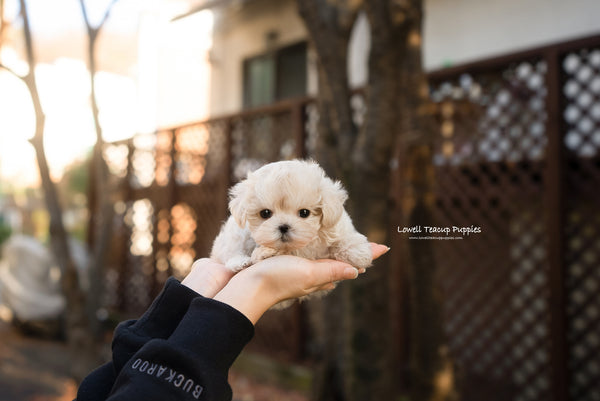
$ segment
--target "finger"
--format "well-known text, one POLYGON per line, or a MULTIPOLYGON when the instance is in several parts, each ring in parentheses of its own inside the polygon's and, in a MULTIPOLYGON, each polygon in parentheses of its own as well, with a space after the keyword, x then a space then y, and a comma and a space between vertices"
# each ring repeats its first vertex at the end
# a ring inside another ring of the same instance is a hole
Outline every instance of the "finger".
POLYGON ((353 279, 357 278, 359 272, 356 268, 348 264, 343 262, 336 261, 329 264, 329 270, 328 274, 321 277, 322 281, 320 280, 319 284, 344 280, 353 279))
POLYGON ((327 283, 325 284, 306 289, 305 292, 306 294, 310 294, 314 292, 323 291, 328 291, 332 290, 336 287, 337 283, 327 283))
POLYGON ((355 279, 358 275, 358 270, 349 264, 337 260, 327 259, 314 261, 315 265, 313 267, 311 274, 311 283, 310 287, 317 288, 328 283, 350 279, 355 279))
POLYGON ((373 259, 377 259, 378 258, 389 251, 390 249, 388 246, 370 242, 373 258, 373 259))
POLYGON ((335 283, 328 283, 322 286, 317 290, 320 290, 329 291, 335 289, 336 285, 335 283))

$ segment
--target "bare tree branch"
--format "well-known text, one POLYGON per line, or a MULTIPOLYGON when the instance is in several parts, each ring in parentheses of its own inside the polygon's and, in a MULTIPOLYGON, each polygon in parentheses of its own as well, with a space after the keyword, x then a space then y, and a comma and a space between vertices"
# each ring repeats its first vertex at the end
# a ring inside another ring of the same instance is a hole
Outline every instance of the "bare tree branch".
MULTIPOLYGON (((96 71, 96 66, 95 49, 97 36, 109 17, 113 6, 115 5, 118 0, 112 0, 107 8, 101 21, 96 27, 92 27, 90 22, 89 17, 85 3, 85 0, 81 0, 79 1, 84 21, 87 29, 89 42, 88 45, 88 55, 87 55, 90 73, 91 95, 91 103, 94 120, 97 143, 97 147, 103 144, 102 129, 98 119, 99 111, 96 99, 96 92, 94 78, 96 71)), ((106 179, 106 176, 101 177, 106 179)))
POLYGON ((87 57, 91 90, 90 98, 96 136, 96 141, 92 158, 92 176, 89 184, 93 189, 92 193, 96 194, 97 199, 90 199, 90 211, 92 215, 90 222, 91 228, 89 232, 88 243, 93 244, 93 256, 89 264, 90 286, 88 305, 88 313, 93 316, 100 305, 100 301, 102 290, 102 280, 101 273, 106 257, 107 250, 109 246, 114 210, 111 200, 112 191, 109 187, 109 180, 108 167, 103 156, 104 140, 102 134, 102 129, 99 119, 99 108, 96 96, 96 87, 94 78, 97 70, 95 53, 96 49, 96 39, 109 16, 112 8, 118 0, 114 0, 109 4, 99 25, 92 27, 88 15, 84 0, 80 0, 80 6, 88 34, 88 49, 87 57))
POLYGON ((108 19, 112 10, 113 6, 116 4, 118 0, 112 0, 112 1, 107 8, 104 15, 97 28, 99 30, 103 27, 105 23, 108 19))
POLYGON ((79 1, 82 12, 82 15, 90 38, 93 43, 96 39, 100 31, 108 19, 112 10, 112 7, 116 4, 118 0, 112 0, 110 4, 108 5, 102 18, 98 25, 95 27, 93 27, 89 19, 89 16, 85 4, 85 0, 81 0, 79 1))
POLYGON ((0 69, 3 69, 10 73, 17 78, 25 82, 25 78, 9 67, 1 63, 0 64, 0 69))
POLYGON ((20 12, 22 17, 23 23, 23 27, 26 45, 27 60, 30 64, 30 74, 32 74, 33 66, 36 60, 35 60, 30 26, 27 8, 26 5, 25 0, 20 0, 20 12))
MULTIPOLYGON (((42 153, 44 153, 43 148, 43 137, 45 118, 41 104, 40 98, 35 79, 35 71, 36 59, 34 53, 34 49, 29 20, 28 12, 25 0, 20 0, 20 11, 23 23, 23 28, 25 40, 27 62, 29 67, 29 71, 22 79, 28 87, 36 114, 36 127, 34 136, 30 141, 35 147, 38 142, 42 153)), ((60 231, 65 231, 61 221, 57 224, 61 227, 56 227, 60 231)), ((45 155, 42 163, 45 163, 45 155)), ((65 262, 62 266, 66 266, 65 262)))
POLYGON ((88 15, 86 6, 85 5, 85 1, 83 0, 81 0, 79 1, 84 21, 89 34, 90 30, 92 30, 91 23, 90 23, 88 15))

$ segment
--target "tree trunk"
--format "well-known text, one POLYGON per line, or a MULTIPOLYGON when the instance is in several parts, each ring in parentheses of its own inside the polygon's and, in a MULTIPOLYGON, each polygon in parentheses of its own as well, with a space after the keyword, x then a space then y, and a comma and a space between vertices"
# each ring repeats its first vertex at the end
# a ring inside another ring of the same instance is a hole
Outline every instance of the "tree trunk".
POLYGON ((4 17, 5 4, 5 0, 0 0, 0 47, 4 41, 4 36, 6 29, 6 23, 4 17))
POLYGON ((114 210, 111 196, 113 192, 109 180, 108 168, 103 156, 104 140, 102 134, 102 129, 99 119, 99 109, 96 96, 95 76, 97 71, 96 60, 96 48, 97 40, 102 28, 109 17, 113 6, 117 0, 113 0, 108 6, 102 19, 97 27, 92 27, 89 20, 84 0, 80 0, 80 5, 88 36, 88 43, 87 56, 90 73, 90 100, 96 136, 91 163, 91 174, 90 185, 95 186, 89 193, 96 198, 89 202, 91 216, 88 243, 92 245, 92 256, 88 268, 90 287, 88 294, 87 310, 93 324, 91 328, 96 337, 100 334, 97 321, 94 317, 99 307, 103 290, 103 269, 106 262, 106 257, 110 243, 111 231, 113 224, 114 210))
MULTIPOLYGON (((328 2, 310 1, 298 1, 300 13, 307 26, 319 58, 320 74, 318 103, 319 111, 319 138, 317 145, 316 158, 332 176, 342 179, 350 195, 348 207, 358 229, 373 241, 387 243, 389 218, 387 204, 389 188, 389 161, 394 132, 382 129, 377 120, 368 116, 367 126, 359 133, 353 121, 347 73, 347 49, 352 26, 343 16, 351 15, 353 24, 357 10, 328 2)), ((387 275, 389 269, 384 258, 377 262, 377 267, 353 283, 344 283, 332 294, 318 302, 316 332, 319 367, 314 394, 316 400, 382 400, 391 397, 392 373, 389 355, 390 335, 387 275)), ((373 107, 369 104, 369 113, 391 111, 394 98, 386 95, 390 102, 384 101, 373 107)), ((377 88, 376 95, 385 89, 385 83, 377 88)), ((384 119, 381 126, 389 126, 384 119)))
MULTIPOLYGON (((404 94, 399 91, 398 79, 402 72, 399 68, 403 50, 402 39, 389 21, 388 1, 364 1, 364 9, 371 25, 371 52, 369 56, 369 80, 365 90, 367 112, 352 153, 353 172, 349 187, 350 207, 357 228, 375 242, 390 244, 391 215, 390 202, 391 175, 390 166, 395 141, 401 135, 398 103, 404 94)), ((372 400, 393 399, 394 383, 398 378, 398 372, 393 370, 392 321, 398 316, 391 316, 390 276, 392 267, 388 256, 376 261, 376 267, 358 280, 352 282, 350 296, 352 316, 351 361, 353 380, 349 400, 372 400)))
MULTIPOLYGON (((368 1, 365 6, 372 28, 373 39, 370 68, 370 88, 382 90, 371 92, 375 102, 393 104, 393 110, 385 110, 379 113, 371 113, 371 108, 378 105, 368 102, 369 116, 379 128, 366 127, 376 132, 393 127, 398 127, 396 147, 400 157, 398 178, 409 188, 408 195, 400 209, 408 212, 400 218, 403 226, 433 225, 434 175, 432 160, 431 136, 433 132, 432 122, 427 113, 428 95, 427 81, 421 63, 422 0, 414 0, 400 5, 387 2, 368 1)), ((435 279, 436 266, 431 242, 414 240, 401 247, 405 257, 404 262, 410 295, 408 313, 410 348, 406 355, 408 359, 408 389, 412 401, 445 400, 453 397, 452 388, 440 388, 437 384, 441 373, 452 379, 450 364, 445 361, 442 352, 444 345, 442 303, 435 279)))
POLYGON ((319 62, 319 95, 317 100, 319 109, 319 119, 317 144, 315 158, 321 162, 323 167, 329 175, 342 179, 347 177, 352 168, 352 162, 348 156, 352 151, 356 137, 357 129, 353 121, 350 99, 350 90, 348 86, 347 64, 348 46, 352 29, 357 13, 357 9, 350 7, 340 7, 327 0, 297 0, 299 13, 307 27, 311 41, 318 56, 319 62))
POLYGON ((50 242, 52 252, 61 270, 61 288, 66 300, 66 334, 70 352, 74 362, 71 367, 72 374, 76 380, 80 380, 88 373, 91 366, 96 365, 96 360, 92 365, 86 356, 94 356, 94 343, 88 334, 89 330, 89 323, 85 310, 85 296, 80 288, 77 269, 72 258, 68 242, 68 236, 62 220, 62 209, 58 199, 56 187, 51 178, 45 153, 44 140, 45 115, 42 108, 35 78, 35 69, 36 61, 34 56, 33 45, 27 9, 25 0, 20 0, 27 57, 29 68, 27 75, 21 78, 26 85, 30 93, 35 114, 35 132, 33 137, 30 141, 35 150, 47 209, 50 216, 50 242))
MULTIPOLYGON (((352 112, 346 65, 348 43, 356 12, 342 12, 325 0, 297 1, 299 11, 308 28, 311 40, 319 58, 319 95, 317 100, 319 115, 317 145, 313 156, 331 177, 335 177, 344 181, 351 173, 351 161, 349 157, 340 157, 341 153, 349 156, 357 130, 352 119, 352 112)), ((311 319, 314 342, 312 346, 312 353, 317 365, 317 371, 314 376, 313 399, 321 401, 339 401, 348 400, 352 377, 349 370, 350 340, 349 331, 351 327, 349 304, 350 288, 343 282, 336 290, 323 299, 311 300, 307 305, 311 319)))
MULTIPOLYGON (((358 229, 372 241, 391 244, 390 232, 398 224, 432 224, 432 157, 428 139, 430 131, 423 110, 427 100, 427 85, 421 62, 422 1, 367 0, 360 2, 331 2, 298 0, 300 14, 305 22, 317 53, 321 70, 318 101, 320 120, 317 159, 346 184, 350 197, 348 206, 358 229), (358 131, 352 122, 346 71, 348 41, 351 28, 340 23, 342 15, 355 15, 358 5, 365 11, 371 25, 371 52, 369 56, 369 79, 366 89, 367 114, 364 125, 358 131), (390 187, 406 186, 401 189, 405 199, 391 196, 390 187), (392 178, 406 184, 392 183, 392 178)), ((324 376, 317 378, 315 400, 375 400, 392 399, 399 391, 397 382, 401 381, 397 358, 401 353, 401 346, 394 345, 393 333, 398 333, 398 309, 389 301, 400 298, 390 290, 404 288, 389 281, 405 276, 409 280, 410 352, 405 352, 410 372, 409 385, 412 401, 446 398, 435 391, 434 383, 442 365, 439 351, 443 343, 440 306, 434 282, 435 265, 430 244, 425 241, 413 241, 394 250, 400 263, 391 264, 391 258, 385 257, 376 262, 376 267, 358 280, 343 286, 319 304, 321 319, 316 334, 320 336, 321 372, 324 376)))

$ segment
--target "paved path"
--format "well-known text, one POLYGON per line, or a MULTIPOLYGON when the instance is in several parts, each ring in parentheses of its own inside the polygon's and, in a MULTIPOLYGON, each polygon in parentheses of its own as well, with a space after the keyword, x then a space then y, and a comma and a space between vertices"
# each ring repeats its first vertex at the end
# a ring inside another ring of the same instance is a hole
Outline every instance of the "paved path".
POLYGON ((68 376, 68 360, 65 343, 44 340, 22 336, 11 326, 0 319, 0 401, 71 401, 75 394, 75 383, 68 376))
MULTIPOLYGON (((69 360, 66 344, 56 341, 51 341, 23 336, 19 332, 4 321, 0 320, 0 401, 72 401, 76 393, 76 384, 69 376, 69 360)), ((233 372, 230 376, 230 381, 234 394, 234 401, 308 401, 305 397, 296 392, 284 390, 271 385, 254 380, 243 375, 233 372)))

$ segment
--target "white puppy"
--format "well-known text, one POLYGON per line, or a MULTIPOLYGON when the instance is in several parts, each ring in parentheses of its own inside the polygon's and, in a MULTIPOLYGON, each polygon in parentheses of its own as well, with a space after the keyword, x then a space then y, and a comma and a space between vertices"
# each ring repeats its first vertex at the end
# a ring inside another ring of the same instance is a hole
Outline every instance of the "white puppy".
MULTIPOLYGON (((231 188, 229 208, 232 215, 224 224, 214 242, 210 257, 225 264, 231 270, 238 271, 268 257, 283 254, 289 254, 311 259, 331 258, 346 262, 357 268, 366 268, 372 264, 371 247, 366 237, 356 231, 343 205, 348 196, 340 182, 329 179, 317 163, 311 161, 291 160, 268 164, 248 174, 247 178, 231 188)), ((292 303, 287 301, 277 306, 286 307, 292 303)))

